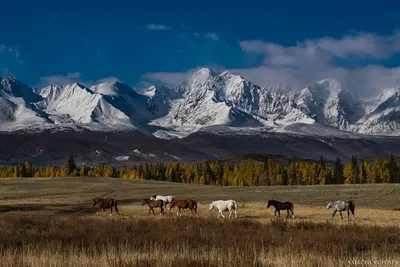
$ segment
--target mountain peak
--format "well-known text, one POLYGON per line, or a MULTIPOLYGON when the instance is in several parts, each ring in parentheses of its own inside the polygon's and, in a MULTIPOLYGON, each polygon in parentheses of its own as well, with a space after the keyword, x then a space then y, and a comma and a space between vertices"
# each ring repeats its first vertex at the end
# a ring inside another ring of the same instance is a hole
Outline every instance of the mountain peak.
POLYGON ((317 82, 317 84, 322 85, 327 89, 333 90, 335 91, 339 91, 343 88, 341 88, 341 84, 339 80, 330 78, 325 78, 327 79, 323 79, 317 82))
POLYGON ((207 68, 202 68, 200 69, 192 75, 190 76, 188 80, 192 86, 191 87, 193 87, 193 85, 199 84, 204 85, 205 83, 216 75, 215 71, 211 69, 207 68))
POLYGON ((122 94, 126 93, 132 95, 132 96, 138 94, 134 91, 133 87, 132 89, 129 85, 116 81, 113 82, 106 82, 95 85, 90 88, 93 92, 98 93, 104 95, 115 95, 122 94))
POLYGON ((216 75, 216 71, 210 68, 202 67, 204 68, 201 68, 194 73, 194 75, 199 76, 205 76, 203 75, 210 76, 214 76, 216 75))
POLYGON ((30 86, 26 85, 15 78, 13 77, 0 77, 0 96, 7 97, 20 97, 24 98, 25 101, 30 102, 36 102, 41 100, 41 97, 37 95, 36 90, 30 86))
POLYGON ((232 72, 228 71, 224 71, 220 74, 219 75, 219 76, 224 77, 230 78, 234 77, 240 79, 240 80, 244 80, 244 78, 240 75, 233 74, 232 72))

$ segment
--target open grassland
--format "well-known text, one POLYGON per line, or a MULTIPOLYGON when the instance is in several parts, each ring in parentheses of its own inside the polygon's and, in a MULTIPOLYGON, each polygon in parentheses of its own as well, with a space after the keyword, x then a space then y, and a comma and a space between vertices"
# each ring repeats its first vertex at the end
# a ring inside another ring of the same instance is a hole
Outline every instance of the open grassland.
POLYGON ((400 264, 400 184, 263 187, 221 187, 103 178, 77 178, 31 179, 0 179, 0 244, 1 266, 293 266, 349 266, 348 260, 392 260, 400 264), (154 194, 170 194, 180 197, 194 198, 200 203, 198 216, 194 216, 184 213, 182 217, 177 217, 174 211, 168 211, 164 217, 148 215, 148 208, 140 206, 140 200, 154 194), (332 212, 325 209, 328 200, 353 199, 356 205, 356 221, 341 220, 339 214, 331 221, 332 212), (216 219, 217 211, 208 211, 208 203, 213 200, 231 198, 239 204, 238 220, 216 219), (114 197, 119 200, 120 216, 108 216, 108 211, 97 216, 90 200, 99 196, 114 197), (295 219, 285 220, 286 212, 281 212, 282 219, 273 218, 273 208, 267 209, 266 204, 268 198, 295 203, 295 219))

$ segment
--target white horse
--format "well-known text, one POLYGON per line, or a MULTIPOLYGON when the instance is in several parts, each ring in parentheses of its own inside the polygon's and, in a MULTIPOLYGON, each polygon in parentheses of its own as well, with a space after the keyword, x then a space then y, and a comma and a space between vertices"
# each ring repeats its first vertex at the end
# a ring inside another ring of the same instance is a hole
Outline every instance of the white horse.
POLYGON ((153 195, 155 196, 151 196, 150 199, 151 200, 162 200, 166 203, 164 204, 168 204, 174 200, 175 200, 175 196, 169 196, 153 195))
POLYGON ((342 211, 347 211, 347 216, 348 214, 347 220, 349 220, 350 214, 350 210, 353 216, 353 221, 355 218, 354 214, 355 210, 355 206, 354 201, 351 200, 347 201, 332 201, 327 204, 327 209, 333 208, 334 212, 332 216, 332 220, 338 210, 341 217, 343 220, 342 211))
POLYGON ((225 217, 222 212, 225 211, 229 211, 229 217, 230 219, 233 212, 235 214, 235 218, 237 218, 237 205, 235 201, 233 200, 225 200, 227 201, 221 200, 217 200, 219 201, 213 201, 213 202, 209 204, 209 211, 211 211, 214 207, 218 208, 218 214, 217 218, 219 218, 221 215, 224 219, 225 217))

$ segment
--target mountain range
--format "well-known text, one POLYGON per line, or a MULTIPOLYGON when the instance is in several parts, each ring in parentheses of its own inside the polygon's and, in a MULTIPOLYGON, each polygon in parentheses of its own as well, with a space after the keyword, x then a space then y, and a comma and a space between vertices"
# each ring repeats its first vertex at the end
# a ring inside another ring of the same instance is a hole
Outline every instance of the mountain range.
POLYGON ((67 153, 79 153, 83 159, 92 158, 95 162, 102 153, 109 160, 123 161, 128 158, 138 160, 195 160, 242 154, 263 152, 294 156, 315 158, 322 156, 333 159, 337 155, 348 158, 351 153, 369 156, 384 155, 399 149, 400 121, 400 88, 381 88, 380 94, 368 99, 357 97, 350 88, 343 88, 337 79, 323 79, 300 90, 293 90, 289 85, 279 86, 273 85, 262 88, 238 75, 226 71, 219 72, 203 67, 175 87, 153 86, 139 92, 126 84, 118 82, 103 83, 87 87, 79 83, 64 85, 53 85, 37 89, 10 77, 0 77, 0 155, 0 162, 19 161, 17 154, 47 161, 64 159, 67 153), (42 151, 53 151, 44 157, 42 151), (19 153, 15 152, 15 146, 19 147, 19 153))
POLYGON ((126 84, 118 82, 96 84, 90 88, 78 83, 66 85, 53 85, 39 89, 28 86, 14 78, 0 77, 0 130, 5 131, 24 130, 28 131, 64 127, 82 126, 90 130, 107 131, 118 131, 135 130, 162 138, 183 137, 200 130, 206 130, 213 126, 225 126, 231 129, 236 127, 238 131, 245 130, 256 133, 260 130, 275 132, 293 132, 293 125, 316 125, 333 135, 339 132, 355 133, 371 135, 400 135, 400 88, 382 88, 381 94, 369 99, 360 99, 341 86, 339 81, 332 79, 320 80, 300 90, 291 90, 287 85, 283 87, 273 86, 262 88, 239 76, 226 71, 221 73, 207 68, 201 68, 186 80, 171 88, 160 86, 152 86, 139 93, 126 84))

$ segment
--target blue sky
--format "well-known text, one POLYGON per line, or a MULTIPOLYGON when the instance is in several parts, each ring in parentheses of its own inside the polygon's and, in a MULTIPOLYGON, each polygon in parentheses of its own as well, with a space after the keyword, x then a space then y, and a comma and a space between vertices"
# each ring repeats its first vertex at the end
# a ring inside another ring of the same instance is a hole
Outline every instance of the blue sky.
POLYGON ((336 1, 325 4, 317 1, 281 4, 276 1, 133 1, 82 1, 9 1, 1 3, 2 14, 0 18, 0 75, 13 76, 30 85, 43 86, 52 83, 65 83, 78 81, 89 84, 105 80, 120 80, 136 87, 144 87, 151 83, 172 85, 178 82, 199 67, 210 67, 218 69, 227 69, 242 75, 260 85, 280 83, 289 83, 301 86, 314 80, 331 76, 339 79, 349 87, 364 87, 389 86, 400 82, 399 58, 400 42, 400 3, 394 1, 385 3, 358 1, 336 1))

